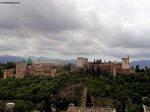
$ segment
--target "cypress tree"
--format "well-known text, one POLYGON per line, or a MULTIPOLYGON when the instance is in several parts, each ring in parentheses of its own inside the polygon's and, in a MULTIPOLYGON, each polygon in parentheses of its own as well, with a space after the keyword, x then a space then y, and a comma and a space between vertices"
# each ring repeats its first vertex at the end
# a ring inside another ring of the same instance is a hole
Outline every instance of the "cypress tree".
POLYGON ((49 100, 46 96, 44 99, 45 103, 45 112, 52 112, 49 100))
POLYGON ((95 58, 94 60, 94 65, 95 63, 95 58))
POLYGON ((87 92, 87 96, 86 103, 86 107, 92 107, 93 106, 90 94, 88 93, 90 92, 87 92))
POLYGON ((122 104, 122 112, 125 112, 126 108, 125 105, 125 101, 123 101, 122 104))

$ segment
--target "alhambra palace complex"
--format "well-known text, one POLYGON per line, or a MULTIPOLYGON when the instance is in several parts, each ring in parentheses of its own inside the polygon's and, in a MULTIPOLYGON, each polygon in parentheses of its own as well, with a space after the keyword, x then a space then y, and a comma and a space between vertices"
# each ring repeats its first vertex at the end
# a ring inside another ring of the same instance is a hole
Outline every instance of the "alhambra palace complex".
POLYGON ((21 79, 25 77, 23 76, 29 75, 44 76, 49 76, 54 77, 57 75, 57 71, 62 67, 63 67, 63 64, 62 63, 54 62, 32 62, 32 60, 30 58, 26 61, 28 62, 18 62, 16 63, 16 67, 17 68, 13 69, 4 70, 4 79, 8 78, 7 77, 15 76, 15 78, 21 79))
MULTIPOLYGON (((15 76, 15 78, 20 78, 18 79, 24 78, 24 76, 28 74, 28 75, 33 74, 31 75, 42 76, 48 76, 55 77, 60 69, 64 66, 62 63, 54 62, 32 62, 32 61, 30 58, 26 61, 28 62, 18 62, 16 63, 16 67, 17 68, 13 69, 4 70, 4 79, 6 79, 8 77, 15 76)), ((96 69, 99 67, 99 69, 104 70, 108 72, 112 75, 114 76, 118 74, 128 74, 135 73, 135 69, 129 65, 129 57, 125 58, 122 58, 122 63, 112 62, 99 62, 101 63, 88 62, 88 59, 83 57, 77 57, 77 67, 76 65, 73 69, 72 67, 72 71, 83 69, 87 69, 91 70, 93 66, 95 70, 96 69)))
POLYGON ((77 67, 79 67, 85 69, 91 70, 92 68, 92 67, 96 70, 98 68, 102 70, 104 70, 108 72, 109 73, 114 76, 118 74, 128 74, 135 73, 135 69, 132 67, 130 67, 129 62, 129 56, 126 58, 122 58, 122 63, 117 63, 116 61, 114 62, 109 62, 111 61, 107 62, 102 62, 98 63, 88 62, 88 59, 87 58, 79 57, 77 59, 77 67))
MULTIPOLYGON (((17 68, 13 69, 4 70, 4 79, 6 79, 8 77, 15 76, 15 78, 20 79, 24 78, 27 75, 45 76, 49 76, 54 77, 57 75, 58 75, 59 70, 64 66, 62 63, 54 62, 32 62, 32 60, 30 58, 26 61, 28 62, 18 62, 16 63, 16 67, 17 68)), ((71 71, 89 70, 89 71, 93 69, 94 67, 94 70, 100 69, 106 71, 110 74, 115 77, 118 74, 122 74, 126 75, 128 74, 135 73, 135 69, 129 65, 129 57, 125 58, 122 58, 122 63, 112 62, 101 62, 99 59, 99 62, 88 62, 88 59, 83 57, 77 57, 77 66, 71 68, 71 71)), ((85 107, 87 94, 87 90, 85 87, 83 94, 84 97, 81 100, 83 103, 81 107, 75 107, 74 104, 70 104, 68 108, 67 112, 116 112, 116 110, 115 108, 103 107, 95 107, 89 108, 91 107, 85 107)), ((146 110, 147 108, 145 107, 144 109, 146 110)))

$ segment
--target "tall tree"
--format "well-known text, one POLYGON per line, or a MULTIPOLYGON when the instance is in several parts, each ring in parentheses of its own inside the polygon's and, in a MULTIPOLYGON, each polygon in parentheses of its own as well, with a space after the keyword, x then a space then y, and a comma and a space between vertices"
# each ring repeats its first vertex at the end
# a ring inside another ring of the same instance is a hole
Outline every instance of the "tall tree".
POLYGON ((51 106, 49 100, 50 99, 46 97, 44 98, 45 102, 45 112, 52 112, 51 106))
POLYGON ((122 112, 125 112, 126 111, 125 102, 124 100, 122 103, 122 112))
POLYGON ((87 96, 86 103, 86 107, 92 107, 93 106, 90 94, 89 93, 88 91, 87 96))
POLYGON ((99 64, 103 63, 102 62, 101 58, 100 60, 99 58, 99 64))
POLYGON ((95 58, 94 60, 94 65, 95 63, 95 58))

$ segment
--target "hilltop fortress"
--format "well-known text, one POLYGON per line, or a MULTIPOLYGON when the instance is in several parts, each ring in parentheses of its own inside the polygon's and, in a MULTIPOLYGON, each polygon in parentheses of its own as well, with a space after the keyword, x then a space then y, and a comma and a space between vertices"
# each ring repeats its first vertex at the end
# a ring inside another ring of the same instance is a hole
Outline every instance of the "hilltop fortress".
POLYGON ((25 77, 27 75, 45 76, 49 76, 54 77, 56 76, 58 71, 63 65, 62 63, 56 62, 32 62, 32 60, 30 58, 26 61, 28 62, 17 62, 16 64, 16 68, 14 69, 4 70, 4 79, 6 79, 8 77, 15 76, 15 78, 21 79, 25 77))
MULTIPOLYGON (((32 62, 32 61, 30 58, 26 61, 28 62, 17 62, 16 64, 16 68, 14 69, 5 69, 4 72, 4 79, 6 79, 8 77, 15 76, 15 78, 17 78, 21 79, 25 77, 27 75, 45 76, 48 76, 55 77, 60 69, 64 66, 62 63, 54 62, 32 62)), ((81 57, 77 57, 77 67, 76 65, 73 69, 72 67, 72 71, 76 71, 81 70, 81 69, 86 71, 87 70, 91 71, 93 68, 95 71, 99 69, 105 71, 113 76, 116 76, 118 74, 128 74, 135 73, 135 69, 129 65, 129 57, 125 58, 122 58, 122 63, 114 62, 108 61, 110 62, 102 62, 101 60, 93 61, 95 62, 90 62, 89 63, 88 58, 81 57)))
POLYGON ((112 61, 107 62, 103 62, 100 60, 99 60, 96 62, 88 62, 88 58, 80 57, 77 58, 77 68, 80 69, 86 70, 90 70, 94 69, 95 70, 100 69, 105 71, 109 73, 114 76, 116 76, 118 74, 128 74, 135 73, 135 69, 132 67, 130 67, 129 62, 129 56, 126 58, 122 58, 122 63, 119 63, 115 61, 116 62, 110 62, 112 61))

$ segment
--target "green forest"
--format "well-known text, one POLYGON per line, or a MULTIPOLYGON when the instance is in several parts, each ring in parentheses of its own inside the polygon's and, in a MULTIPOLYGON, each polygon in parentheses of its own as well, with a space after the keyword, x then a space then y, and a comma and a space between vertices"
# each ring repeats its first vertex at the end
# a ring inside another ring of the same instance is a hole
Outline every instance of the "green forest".
POLYGON ((70 97, 66 98, 59 94, 66 88, 70 86, 70 85, 81 84, 85 87, 87 87, 88 92, 90 96, 91 102, 94 107, 102 106, 105 107, 112 107, 116 108, 118 112, 120 112, 125 109, 129 112, 143 112, 142 104, 144 104, 150 106, 150 74, 149 70, 143 72, 139 72, 135 74, 125 75, 118 75, 115 77, 103 74, 96 75, 92 74, 88 74, 81 71, 82 72, 74 72, 70 73, 70 72, 60 74, 60 75, 53 78, 51 77, 47 77, 27 76, 23 79, 16 79, 12 77, 6 79, 0 78, 0 112, 4 112, 6 103, 9 102, 14 102, 15 104, 15 109, 14 107, 15 112, 29 112, 34 110, 38 110, 42 112, 44 110, 50 109, 51 105, 52 109, 56 109, 56 111, 65 110, 66 110, 70 102, 75 104, 75 106, 80 106, 80 102, 82 94, 82 89, 78 88, 80 87, 75 88, 75 90, 74 94, 70 97), (108 99, 105 102, 104 99, 108 99))

